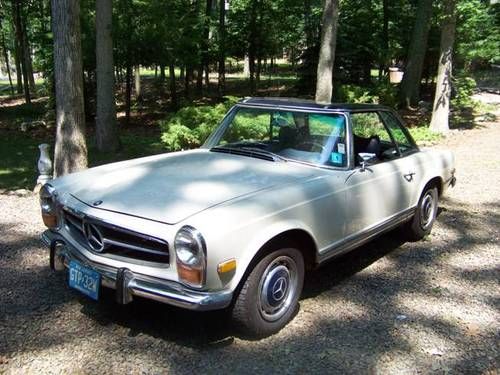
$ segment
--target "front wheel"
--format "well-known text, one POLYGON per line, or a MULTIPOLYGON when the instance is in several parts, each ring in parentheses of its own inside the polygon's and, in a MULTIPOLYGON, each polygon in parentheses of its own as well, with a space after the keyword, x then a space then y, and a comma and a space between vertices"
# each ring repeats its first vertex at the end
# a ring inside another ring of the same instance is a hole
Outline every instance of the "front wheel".
POLYGON ((437 188, 432 186, 426 188, 420 197, 414 217, 405 226, 406 235, 412 240, 417 241, 430 234, 438 211, 438 192, 437 188))
POLYGON ((298 300, 302 291, 304 276, 304 261, 301 252, 294 248, 284 248, 271 253, 261 259, 247 277, 235 302, 233 309, 233 320, 245 333, 252 336, 263 337, 277 332, 286 325, 293 316, 298 306, 298 300))

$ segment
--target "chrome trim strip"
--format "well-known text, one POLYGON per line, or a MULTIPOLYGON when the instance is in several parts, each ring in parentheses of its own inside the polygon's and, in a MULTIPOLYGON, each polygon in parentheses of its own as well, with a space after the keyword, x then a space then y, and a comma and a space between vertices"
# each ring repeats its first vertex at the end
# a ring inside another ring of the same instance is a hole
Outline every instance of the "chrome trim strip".
MULTIPOLYGON (((141 247, 137 246, 124 242, 104 237, 103 240, 105 244, 107 244, 119 246, 129 249, 147 253, 158 255, 168 256, 170 254, 168 253, 159 251, 145 247, 141 247)), ((114 254, 117 255, 121 255, 119 254, 114 254)))
POLYGON ((392 229, 409 220, 414 214, 416 210, 416 207, 412 207, 396 214, 381 222, 333 243, 320 250, 318 256, 318 263, 321 263, 329 259, 346 253, 368 242, 374 238, 392 229))
MULTIPOLYGON (((100 274, 103 286, 114 289, 122 287, 122 295, 138 296, 175 306, 192 310, 203 311, 222 309, 226 307, 231 303, 233 293, 229 290, 223 290, 215 292, 208 292, 192 290, 177 282, 155 278, 131 272, 129 269, 125 271, 131 276, 126 278, 126 282, 121 287, 116 279, 119 271, 125 269, 119 269, 94 262, 89 260, 80 253, 70 244, 66 242, 62 236, 57 233, 47 230, 41 234, 41 239, 44 244, 49 246, 55 241, 59 241, 65 244, 64 250, 58 256, 66 268, 68 268, 70 260, 76 260, 100 274)), ((130 301, 130 299, 126 299, 125 303, 130 301)))

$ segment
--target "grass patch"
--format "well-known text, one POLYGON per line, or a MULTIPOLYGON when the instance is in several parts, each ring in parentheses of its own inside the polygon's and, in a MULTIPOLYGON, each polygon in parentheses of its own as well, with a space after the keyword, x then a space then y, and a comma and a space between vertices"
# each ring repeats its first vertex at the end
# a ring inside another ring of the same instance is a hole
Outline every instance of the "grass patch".
MULTIPOLYGON (((13 132, 5 132, 0 137, 0 189, 12 190, 21 189, 33 189, 35 185, 38 176, 37 163, 39 156, 38 145, 44 141, 24 134, 17 134, 13 132)), ((122 149, 116 153, 102 153, 96 150, 94 141, 92 138, 89 143, 89 164, 91 167, 108 163, 136 158, 166 152, 158 136, 148 136, 142 135, 136 132, 129 132, 124 134, 120 137, 122 142, 122 149)), ((50 148, 52 158, 54 147, 53 142, 50 148)))
POLYGON ((136 132, 128 132, 120 136, 122 146, 121 150, 115 153, 108 153, 100 152, 96 149, 94 141, 89 144, 89 166, 95 166, 120 161, 142 157, 166 152, 165 148, 162 144, 159 136, 143 135, 136 132))
POLYGON ((0 137, 0 189, 14 190, 24 188, 30 189, 35 186, 37 175, 37 170, 36 165, 39 153, 38 144, 42 142, 29 138, 24 135, 6 133, 0 137))
POLYGON ((443 137, 440 133, 432 132, 425 124, 424 126, 420 126, 408 128, 409 131, 414 139, 418 144, 422 146, 426 146, 434 144, 439 142, 443 137))

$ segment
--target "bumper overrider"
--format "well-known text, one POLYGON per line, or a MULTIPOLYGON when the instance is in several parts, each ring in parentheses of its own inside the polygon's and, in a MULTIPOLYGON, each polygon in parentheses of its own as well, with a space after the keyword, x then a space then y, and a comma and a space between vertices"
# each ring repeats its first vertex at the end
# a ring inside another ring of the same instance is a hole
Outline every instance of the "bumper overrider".
POLYGON ((126 268, 116 268, 94 262, 85 257, 59 234, 47 229, 41 236, 42 242, 50 248, 50 267, 56 271, 62 271, 68 268, 71 260, 75 260, 101 274, 101 285, 116 290, 116 299, 118 303, 125 304, 131 302, 135 296, 154 300, 171 305, 192 310, 204 311, 222 309, 226 307, 232 302, 232 291, 205 292, 193 290, 179 283, 146 276, 134 273, 126 268))

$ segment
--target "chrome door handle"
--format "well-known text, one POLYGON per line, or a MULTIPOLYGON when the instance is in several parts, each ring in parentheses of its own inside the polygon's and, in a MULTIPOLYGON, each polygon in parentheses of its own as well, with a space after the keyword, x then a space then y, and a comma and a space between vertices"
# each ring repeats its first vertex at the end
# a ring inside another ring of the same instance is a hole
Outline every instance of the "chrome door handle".
POLYGON ((414 174, 415 176, 415 172, 410 172, 412 173, 408 173, 403 175, 405 179, 409 182, 411 182, 413 179, 414 174))

